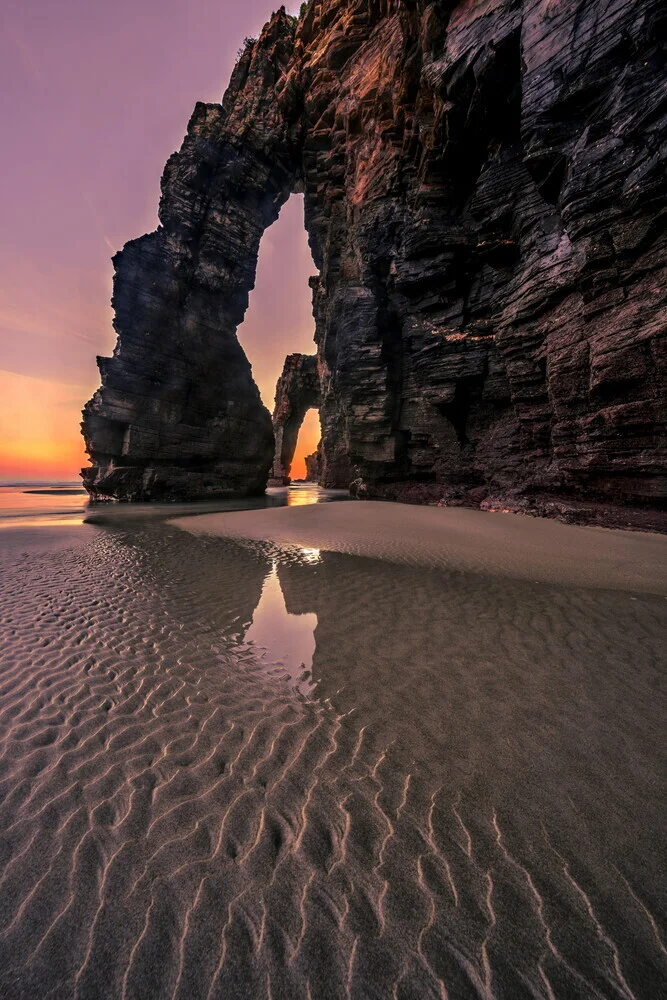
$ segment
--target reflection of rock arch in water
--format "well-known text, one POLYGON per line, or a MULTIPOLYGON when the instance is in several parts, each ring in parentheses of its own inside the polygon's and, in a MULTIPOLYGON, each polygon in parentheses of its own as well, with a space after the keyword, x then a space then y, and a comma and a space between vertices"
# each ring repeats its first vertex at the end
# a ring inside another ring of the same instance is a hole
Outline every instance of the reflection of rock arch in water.
MULTIPOLYGON (((287 609, 275 561, 265 579, 260 598, 244 641, 266 649, 267 655, 271 660, 283 663, 296 688, 306 694, 311 688, 310 672, 316 645, 315 634, 319 618, 313 613, 290 613, 287 609)), ((317 550, 307 550, 309 555, 317 550)), ((313 554, 305 558, 317 558, 313 554)))

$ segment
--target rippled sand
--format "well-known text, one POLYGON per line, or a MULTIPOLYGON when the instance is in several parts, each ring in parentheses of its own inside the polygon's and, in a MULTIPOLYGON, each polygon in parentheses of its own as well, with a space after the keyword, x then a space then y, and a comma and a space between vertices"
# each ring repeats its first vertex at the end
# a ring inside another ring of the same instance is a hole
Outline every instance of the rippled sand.
MULTIPOLYGON (((0 565, 0 996, 12 998, 314 998, 642 998, 654 1000, 664 989, 663 896, 661 683, 666 607, 653 549, 609 548, 609 532, 570 528, 599 539, 595 585, 505 570, 499 540, 452 539, 447 561, 435 540, 429 552, 402 535, 382 543, 393 561, 331 550, 364 551, 360 542, 340 537, 341 511, 377 506, 332 504, 323 511, 330 529, 272 541, 199 536, 155 521, 79 528, 64 537, 46 529, 3 533, 0 565)), ((275 528, 290 510, 222 515, 248 536, 248 519, 270 518, 275 528)), ((533 569, 543 566, 539 532, 525 544, 538 550, 533 569)), ((516 537, 511 546, 517 566, 528 563, 516 537)), ((197 532, 207 516, 188 521, 197 532)))

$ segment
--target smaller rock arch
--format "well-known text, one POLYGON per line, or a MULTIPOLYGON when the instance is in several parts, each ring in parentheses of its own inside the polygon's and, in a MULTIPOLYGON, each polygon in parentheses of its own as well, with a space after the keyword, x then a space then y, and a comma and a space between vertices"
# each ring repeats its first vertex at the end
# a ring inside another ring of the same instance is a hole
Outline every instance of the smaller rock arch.
POLYGON ((316 356, 296 353, 287 356, 282 372, 276 387, 276 399, 273 417, 273 424, 275 439, 275 452, 270 485, 288 485, 290 481, 290 473, 300 428, 307 411, 312 408, 320 409, 320 382, 316 356))

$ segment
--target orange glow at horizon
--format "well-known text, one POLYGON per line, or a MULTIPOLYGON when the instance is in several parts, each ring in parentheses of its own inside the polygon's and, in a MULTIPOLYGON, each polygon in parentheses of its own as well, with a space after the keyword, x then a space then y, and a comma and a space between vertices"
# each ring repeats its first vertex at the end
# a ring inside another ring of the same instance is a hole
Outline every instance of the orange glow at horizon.
MULTIPOLYGON (((80 433, 81 407, 100 385, 95 356, 110 356, 115 344, 111 305, 112 252, 157 226, 161 176, 166 159, 179 148, 196 101, 219 102, 236 63, 239 38, 258 35, 275 6, 267 0, 191 0, 190 4, 121 3, 132 15, 132 31, 127 31, 115 5, 75 3, 63 6, 39 0, 33 3, 10 3, 2 32, 5 105, 5 134, 12 137, 3 150, 0 247, 0 480, 78 480, 80 468, 88 465, 80 433)), ((304 227, 303 195, 294 194, 263 238, 258 271, 248 314, 238 333, 266 405, 271 411, 275 386, 287 353, 314 351, 309 275, 316 273, 304 227)), ((305 432, 298 449, 297 464, 318 442, 305 432)), ((298 0, 286 4, 289 13, 298 13, 298 0)))
POLYGON ((0 450, 0 480, 19 479, 77 481, 80 469, 89 464, 83 445, 66 442, 56 449, 51 447, 49 442, 36 442, 32 453, 27 449, 6 448, 4 444, 0 450))
MULTIPOLYGON (((79 478, 79 470, 89 464, 79 428, 81 406, 93 391, 88 387, 77 387, 0 370, 0 397, 3 401, 0 417, 0 480, 17 479, 53 479, 75 481, 79 478)), ((306 478, 305 457, 316 450, 321 434, 318 410, 312 409, 307 412, 299 433, 291 474, 294 479, 306 478)))
MULTIPOLYGON (((110 355, 115 341, 109 299, 110 267, 81 269, 77 272, 58 260, 38 265, 27 258, 0 252, 4 279, 0 294, 0 480, 45 480, 78 481, 81 468, 89 464, 80 431, 81 407, 100 385, 95 360, 96 352, 110 355)), ((303 196, 294 196, 282 211, 279 221, 265 234, 260 251, 257 281, 244 322, 238 328, 238 337, 249 358, 264 403, 272 412, 276 382, 286 355, 295 351, 313 353, 313 322, 307 276, 314 268, 303 223, 303 196), (288 278, 280 271, 283 258, 291 261, 288 278)), ((306 478, 305 457, 316 450, 321 435, 317 411, 308 411, 298 437, 291 478, 306 478)))
POLYGON ((321 429, 318 410, 310 409, 305 416, 299 432, 295 454, 290 473, 292 479, 304 479, 306 474, 305 457, 316 451, 321 435, 321 429))
POLYGON ((74 481, 78 478, 79 469, 88 463, 79 427, 81 405, 87 397, 87 389, 0 370, 0 397, 3 401, 0 417, 0 479, 59 479, 74 481))

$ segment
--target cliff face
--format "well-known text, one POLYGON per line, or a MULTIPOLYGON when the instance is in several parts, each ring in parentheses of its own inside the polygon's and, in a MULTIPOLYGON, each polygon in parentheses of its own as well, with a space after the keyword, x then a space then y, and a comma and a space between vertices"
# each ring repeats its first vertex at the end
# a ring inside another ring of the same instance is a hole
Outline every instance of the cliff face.
POLYGON ((304 191, 308 236, 319 275, 312 279, 322 438, 321 482, 330 486, 361 480, 366 492, 399 496, 421 484, 435 492, 451 484, 465 489, 570 490, 618 499, 655 501, 665 494, 665 368, 666 230, 665 109, 662 93, 666 20, 659 0, 466 0, 460 3, 395 0, 311 0, 297 23, 280 10, 244 52, 222 105, 197 106, 182 150, 166 165, 159 231, 128 245, 116 259, 115 303, 119 344, 113 359, 100 361, 103 385, 84 412, 84 430, 94 467, 83 474, 89 490, 137 495, 183 489, 190 495, 261 489, 270 463, 270 428, 235 336, 253 280, 259 238, 291 191, 304 191))

